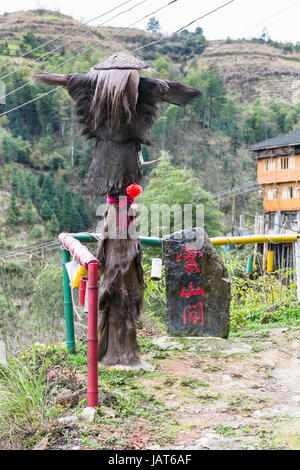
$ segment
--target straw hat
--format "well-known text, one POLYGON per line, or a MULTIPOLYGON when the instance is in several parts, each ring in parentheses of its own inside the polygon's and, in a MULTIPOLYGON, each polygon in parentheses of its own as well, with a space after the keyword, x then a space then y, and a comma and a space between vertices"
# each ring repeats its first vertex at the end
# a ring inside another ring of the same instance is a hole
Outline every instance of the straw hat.
POLYGON ((124 69, 132 69, 137 70, 146 69, 151 66, 146 62, 136 58, 133 56, 123 52, 117 52, 102 62, 93 66, 93 69, 98 70, 124 69))

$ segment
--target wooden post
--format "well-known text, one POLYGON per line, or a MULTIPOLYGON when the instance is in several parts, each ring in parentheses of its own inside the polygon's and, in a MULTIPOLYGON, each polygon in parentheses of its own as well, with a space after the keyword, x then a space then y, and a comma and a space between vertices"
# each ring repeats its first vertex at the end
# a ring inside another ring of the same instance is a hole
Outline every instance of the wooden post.
POLYGON ((232 227, 234 227, 235 221, 235 196, 233 196, 232 203, 232 219, 231 223, 232 227))
POLYGON ((296 269, 297 287, 297 300, 300 301, 300 238, 298 238, 296 244, 295 243, 296 249, 296 269))
MULTIPOLYGON (((268 243, 265 243, 263 247, 263 272, 265 272, 267 268, 267 263, 268 247, 268 243)), ((269 223, 268 218, 265 225, 265 231, 266 235, 268 233, 269 223)))
MULTIPOLYGON (((259 234, 260 218, 258 214, 256 212, 255 217, 255 235, 259 234)), ((252 270, 255 269, 256 260, 257 254, 257 250, 258 244, 256 243, 254 248, 254 252, 252 264, 252 270)))
POLYGON ((240 215, 240 221, 239 228, 244 228, 244 215, 240 215))

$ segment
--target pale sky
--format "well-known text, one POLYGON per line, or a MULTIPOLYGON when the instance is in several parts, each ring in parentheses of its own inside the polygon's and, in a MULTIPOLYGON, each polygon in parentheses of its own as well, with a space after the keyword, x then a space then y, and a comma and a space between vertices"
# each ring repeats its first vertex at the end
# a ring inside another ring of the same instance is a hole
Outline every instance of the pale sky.
MULTIPOLYGON (((196 26, 201 26, 207 39, 211 40, 231 38, 235 39, 245 37, 245 38, 260 37, 265 26, 271 39, 285 42, 290 41, 295 43, 300 41, 299 23, 300 19, 300 0, 234 0, 233 2, 216 12, 192 25, 189 30, 194 31, 196 26)), ((96 2, 92 0, 87 0, 76 2, 72 0, 12 0, 8 2, 0 1, 0 13, 41 8, 56 10, 80 20, 87 21, 107 11, 124 2, 124 0, 104 0, 96 2)), ((162 33, 171 33, 211 10, 223 4, 229 0, 176 0, 178 1, 154 15, 160 21, 162 33)), ((95 26, 107 20, 107 25, 122 27, 134 22, 153 12, 161 6, 166 4, 171 0, 148 0, 131 11, 123 14, 113 20, 109 18, 135 5, 142 0, 133 0, 111 13, 90 24, 95 26)), ((149 17, 135 26, 144 30, 148 21, 149 17)))

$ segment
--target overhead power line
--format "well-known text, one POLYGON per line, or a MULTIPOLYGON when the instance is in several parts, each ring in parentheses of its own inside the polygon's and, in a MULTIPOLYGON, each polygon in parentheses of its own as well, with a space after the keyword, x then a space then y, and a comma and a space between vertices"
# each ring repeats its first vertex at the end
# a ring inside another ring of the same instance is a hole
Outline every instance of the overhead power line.
MULTIPOLYGON (((4 100, 6 97, 11 95, 24 88, 32 83, 33 82, 29 81, 23 84, 17 88, 11 91, 0 97, 0 102, 4 100)), ((149 0, 142 0, 136 4, 129 9, 126 10, 116 15, 100 25, 95 28, 96 29, 98 28, 109 21, 122 14, 132 10, 141 4, 149 0)), ((87 48, 87 49, 65 61, 53 67, 47 71, 48 73, 58 68, 79 55, 84 52, 90 49, 91 48, 87 48)), ((46 53, 43 57, 50 54, 50 52, 52 52, 77 39, 89 33, 90 32, 87 32, 82 35, 76 38, 74 38, 61 46, 59 46, 55 49, 46 53)), ((19 70, 30 65, 30 64, 26 64, 19 68, 19 70)), ((116 35, 116 33, 106 38, 107 39, 116 35)), ((11 74, 7 74, 6 76, 2 77, 3 78, 7 77, 11 74)), ((33 61, 31 64, 33 64, 37 61, 33 61)), ((173 0, 176 1, 178 0, 173 0)))
MULTIPOLYGON (((243 31, 238 34, 238 36, 240 36, 253 29, 261 24, 262 24, 270 20, 294 6, 295 4, 299 3, 300 0, 297 0, 297 1, 285 8, 278 11, 274 14, 271 16, 266 18, 258 23, 243 31)), ((201 57, 206 56, 210 54, 217 49, 218 49, 224 45, 225 44, 219 44, 214 48, 210 50, 208 50, 201 55, 201 57)))
MULTIPOLYGON (((115 36, 121 32, 126 30, 137 24, 145 19, 150 16, 152 16, 161 10, 176 2, 177 0, 171 0, 166 4, 156 10, 149 13, 133 23, 123 28, 119 32, 115 33, 110 36, 106 37, 106 40, 111 38, 115 36)), ((89 50, 94 47, 103 44, 103 41, 101 41, 93 44, 89 47, 49 70, 46 72, 50 72, 63 65, 89 50)), ((175 34, 184 29, 188 26, 194 23, 200 19, 211 14, 220 9, 233 2, 235 0, 230 0, 230 1, 214 9, 202 16, 195 19, 188 24, 182 27, 175 32, 175 34)), ((0 114, 0 117, 16 110, 28 104, 41 98, 50 93, 47 92, 31 100, 6 111, 0 114)), ((132 53, 140 49, 150 46, 154 42, 151 42, 139 48, 138 48, 131 52, 132 53)), ((15 92, 32 82, 28 82, 12 92, 15 92)), ((50 91, 55 91, 61 87, 57 87, 50 91)), ((163 37, 161 40, 165 39, 167 37, 163 37)), ((4 99, 6 95, 0 98, 4 99)))
MULTIPOLYGON (((87 21, 82 23, 78 26, 71 29, 59 35, 55 36, 55 37, 24 53, 20 56, 17 58, 22 58, 26 56, 31 54, 41 48, 55 41, 60 38, 65 36, 77 30, 82 28, 82 26, 86 25, 91 22, 96 20, 103 16, 104 16, 114 11, 125 4, 126 4, 132 1, 133 0, 126 0, 126 1, 118 5, 112 9, 105 12, 87 21)), ((0 65, 0 69, 12 63, 11 61, 10 61, 0 65)), ((2 80, 5 77, 1 77, 2 80)))
MULTIPOLYGON (((173 35, 177 34, 183 30, 190 26, 196 22, 210 15, 223 8, 234 1, 236 0, 231 0, 226 3, 221 5, 213 10, 212 10, 193 20, 189 23, 182 27, 177 30, 173 35)), ((156 44, 168 38, 170 36, 166 35, 155 41, 153 41, 147 44, 137 48, 133 51, 131 53, 135 52, 151 45, 156 44)))
MULTIPOLYGON (((111 39, 117 35, 121 32, 126 30, 133 26, 142 21, 146 18, 154 14, 170 5, 179 0, 171 0, 166 4, 154 11, 144 16, 140 19, 133 23, 125 27, 111 35, 105 37, 105 40, 111 39)), ((80 52, 74 55, 70 58, 66 60, 46 71, 48 73, 49 73, 64 65, 79 56, 88 51, 96 46, 103 45, 103 41, 97 41, 87 48, 80 52)), ((33 82, 29 81, 24 84, 8 93, 0 97, 0 102, 8 96, 18 91, 31 84, 33 82)), ((132 7, 129 11, 137 6, 147 0, 141 0, 143 1, 132 7)), ((8 111, 1 114, 0 113, 0 117, 5 114, 11 111, 8 111)))
POLYGON ((57 87, 52 89, 30 100, 15 107, 10 109, 7 111, 0 114, 0 117, 16 110, 25 106, 42 98, 62 88, 59 86, 57 87))
MULTIPOLYGON (((144 3, 149 0, 142 0, 130 8, 122 11, 107 20, 99 25, 85 32, 78 36, 76 36, 64 43, 49 51, 37 58, 31 62, 25 64, 11 72, 1 77, 0 76, 0 80, 4 79, 25 68, 31 65, 33 65, 40 60, 56 51, 61 48, 95 31, 112 20, 123 14, 128 12, 140 5, 144 3)), ((11 92, 6 95, 7 96, 14 92, 11 92)), ((15 89, 17 90, 21 88, 15 89)), ((27 84, 23 85, 26 86, 27 84)), ((131 1, 133 0, 128 0, 131 1)), ((127 3, 129 2, 124 2, 127 3)), ((32 82, 27 82, 30 83, 32 82)))
POLYGON ((242 185, 235 186, 231 188, 226 189, 213 194, 213 197, 216 199, 228 197, 230 197, 246 192, 251 191, 257 188, 259 184, 255 181, 250 181, 250 182, 242 184, 242 185))

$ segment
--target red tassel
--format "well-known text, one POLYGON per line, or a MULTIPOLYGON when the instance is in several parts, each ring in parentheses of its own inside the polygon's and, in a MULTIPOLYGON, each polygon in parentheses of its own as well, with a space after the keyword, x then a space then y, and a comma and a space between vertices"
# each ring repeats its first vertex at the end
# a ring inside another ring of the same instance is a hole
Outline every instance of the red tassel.
POLYGON ((134 183, 129 186, 128 186, 126 190, 127 194, 128 195, 134 198, 141 194, 142 190, 142 187, 139 185, 135 183, 134 183))

